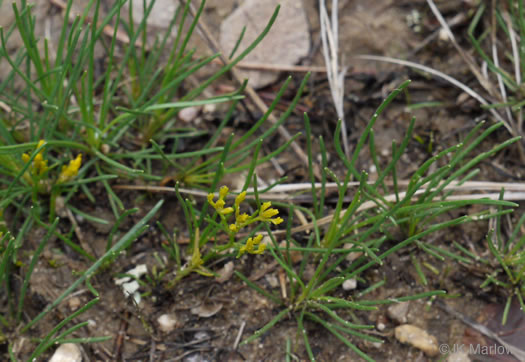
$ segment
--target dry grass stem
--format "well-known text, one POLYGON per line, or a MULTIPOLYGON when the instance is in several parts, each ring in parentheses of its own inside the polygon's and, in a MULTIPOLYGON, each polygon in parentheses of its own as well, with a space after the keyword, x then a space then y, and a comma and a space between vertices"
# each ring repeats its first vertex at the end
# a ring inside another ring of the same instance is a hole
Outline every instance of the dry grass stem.
POLYGON ((319 4, 320 27, 320 31, 322 43, 323 54, 325 61, 327 75, 332 97, 338 118, 341 120, 341 129, 343 148, 346 157, 350 159, 350 152, 346 124, 344 114, 344 91, 345 69, 341 70, 339 68, 338 55, 339 51, 338 46, 338 0, 332 0, 331 19, 330 19, 327 12, 325 0, 321 0, 319 4))

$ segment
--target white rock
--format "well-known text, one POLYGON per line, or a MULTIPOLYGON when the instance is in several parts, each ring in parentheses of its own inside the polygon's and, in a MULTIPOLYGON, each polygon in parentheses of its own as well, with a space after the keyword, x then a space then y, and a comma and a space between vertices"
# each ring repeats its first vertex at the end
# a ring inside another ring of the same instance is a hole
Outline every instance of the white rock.
POLYGON ((66 343, 60 345, 56 350, 49 362, 82 362, 82 356, 81 351, 77 344, 70 343, 66 343))
POLYGON ((76 297, 73 297, 68 300, 68 304, 69 308, 73 311, 76 311, 80 307, 82 302, 81 302, 80 298, 75 296, 76 297))
POLYGON ((393 304, 388 307, 387 312, 388 317, 393 321, 397 322, 399 324, 403 324, 407 323, 407 317, 410 304, 409 302, 403 302, 401 303, 393 304))
MULTIPOLYGON (((310 35, 305 11, 301 0, 246 0, 228 17, 222 22, 220 30, 220 43, 226 55, 230 54, 238 39, 244 26, 246 26, 245 34, 237 51, 234 56, 238 55, 259 36, 263 28, 267 24, 277 5, 281 5, 278 16, 270 31, 263 40, 243 61, 257 63, 287 65, 292 65, 309 54, 310 35)), ((253 70, 241 72, 242 76, 249 79, 249 84, 255 88, 261 88, 276 81, 279 76, 278 72, 253 70)))
POLYGON ((469 357, 468 352, 466 351, 459 350, 449 355, 446 360, 448 362, 470 362, 471 360, 469 357))
POLYGON ((395 328, 395 337, 399 342, 412 345, 412 346, 421 350, 429 356, 437 356, 439 352, 437 339, 433 336, 429 334, 424 330, 416 326, 408 324, 404 324, 395 328))
MULTIPOLYGON (((144 264, 140 264, 125 273, 133 276, 138 279, 139 278, 143 275, 147 273, 147 266, 144 264)), ((120 285, 124 283, 126 283, 133 279, 130 279, 132 278, 126 276, 126 277, 115 279, 115 284, 120 285)))
POLYGON ((446 30, 443 28, 441 28, 438 33, 438 37, 439 41, 444 42, 448 42, 450 40, 446 30))
POLYGON ((188 123, 193 121, 198 115, 200 111, 200 107, 186 107, 188 108, 183 108, 180 112, 179 110, 178 116, 183 122, 188 123))
POLYGON ((223 267, 218 273, 218 276, 214 279, 219 283, 223 283, 227 281, 232 277, 234 269, 234 264, 231 260, 230 262, 226 263, 223 267))
MULTIPOLYGON (((156 0, 147 20, 147 24, 162 28, 167 28, 174 15, 178 5, 178 0, 156 0)), ((121 13, 126 15, 129 11, 129 5, 132 5, 133 15, 133 19, 136 24, 140 23, 144 16, 144 8, 142 0, 131 0, 125 4, 125 12, 121 13)), ((151 4, 151 0, 146 0, 146 8, 151 4)))
POLYGON ((342 286, 343 290, 345 290, 346 291, 355 289, 357 286, 357 280, 354 278, 350 279, 348 279, 343 282, 342 286))
POLYGON ((123 283, 122 285, 122 289, 123 289, 125 295, 128 296, 133 295, 140 287, 139 283, 137 281, 133 280, 133 281, 127 283, 123 283))
POLYGON ((208 361, 204 359, 201 354, 201 353, 196 352, 198 353, 193 353, 187 356, 183 359, 183 362, 206 362, 208 361))
POLYGON ((209 103, 211 104, 205 104, 203 107, 203 113, 208 114, 206 113, 211 113, 215 112, 217 108, 217 104, 213 103, 209 103))
POLYGON ((203 318, 208 318, 214 315, 220 311, 222 309, 223 305, 222 303, 212 304, 204 304, 204 303, 196 307, 195 307, 191 309, 191 313, 203 318))
POLYGON ((163 314, 157 318, 157 321, 159 325, 159 329, 163 332, 168 333, 172 331, 176 328, 178 322, 175 315, 173 314, 163 314))
POLYGON ((204 340, 209 338, 210 337, 208 333, 204 331, 198 331, 194 336, 194 340, 204 340))
POLYGON ((270 287, 275 288, 276 288, 279 286, 279 282, 277 278, 274 274, 267 274, 265 277, 266 280, 270 286, 270 287))
MULTIPOLYGON (((126 276, 122 278, 116 279, 114 280, 115 284, 121 286, 126 297, 132 296, 136 304, 140 304, 141 298, 140 294, 138 291, 140 287, 139 283, 136 280, 126 276)), ((125 273, 131 275, 138 279, 143 275, 147 273, 147 267, 145 264, 140 264, 125 273)))
POLYGON ((147 273, 147 268, 146 264, 139 264, 134 268, 128 271, 127 274, 129 274, 135 276, 136 278, 140 278, 143 275, 147 273))

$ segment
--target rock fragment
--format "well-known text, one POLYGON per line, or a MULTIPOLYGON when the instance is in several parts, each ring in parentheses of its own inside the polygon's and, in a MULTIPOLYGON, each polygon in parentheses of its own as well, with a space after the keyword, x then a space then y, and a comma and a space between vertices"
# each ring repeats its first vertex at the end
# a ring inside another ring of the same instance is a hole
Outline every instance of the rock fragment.
POLYGON ((82 362, 82 356, 81 351, 78 345, 73 343, 67 343, 59 345, 49 362, 82 362))
POLYGON ((429 334, 424 330, 416 326, 408 324, 404 324, 399 326, 395 328, 395 337, 399 342, 410 345, 414 347, 423 351, 427 355, 432 357, 439 355, 438 343, 436 337, 429 334))
POLYGON ((178 320, 174 314, 163 314, 157 318, 157 322, 161 331, 165 333, 168 333, 174 330, 178 324, 178 320))
POLYGON ((410 303, 411 302, 404 302, 395 304, 389 306, 387 310, 387 314, 390 319, 398 324, 405 324, 408 322, 407 317, 409 309, 410 303))
MULTIPOLYGON (((301 0, 246 0, 229 16, 222 22, 220 30, 220 43, 226 55, 229 56, 237 42, 244 26, 246 26, 246 30, 237 52, 234 56, 239 54, 258 37, 269 20, 277 5, 281 6, 278 16, 270 31, 257 47, 244 58, 243 62, 258 63, 269 65, 275 64, 282 65, 293 65, 309 54, 310 36, 305 10, 301 0)), ((249 84, 255 88, 261 88, 278 80, 279 72, 251 70, 241 72, 242 76, 249 79, 249 84)))

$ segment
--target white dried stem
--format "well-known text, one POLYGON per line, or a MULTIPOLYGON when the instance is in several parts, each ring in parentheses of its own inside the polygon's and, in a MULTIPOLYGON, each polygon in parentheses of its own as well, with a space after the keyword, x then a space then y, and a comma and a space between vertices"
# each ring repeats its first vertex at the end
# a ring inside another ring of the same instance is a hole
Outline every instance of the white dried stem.
POLYGON ((339 51, 338 46, 338 0, 332 0, 332 10, 330 19, 327 12, 325 0, 321 0, 319 5, 320 21, 320 29, 323 52, 326 67, 327 75, 332 97, 338 118, 341 120, 342 142, 345 155, 349 158, 350 154, 346 123, 344 117, 344 82, 345 70, 340 70, 339 67, 338 55, 339 51))

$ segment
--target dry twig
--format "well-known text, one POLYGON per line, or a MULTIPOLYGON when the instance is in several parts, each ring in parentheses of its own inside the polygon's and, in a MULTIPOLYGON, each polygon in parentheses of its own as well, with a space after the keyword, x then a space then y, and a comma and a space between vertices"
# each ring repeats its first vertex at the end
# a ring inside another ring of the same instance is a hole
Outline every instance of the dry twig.
MULTIPOLYGON (((465 193, 448 196, 446 200, 463 200, 489 198, 489 199, 498 200, 500 196, 499 192, 502 188, 506 190, 504 194, 504 200, 510 201, 525 200, 525 183, 517 183, 484 182, 469 181, 459 185, 458 182, 452 182, 443 189, 443 191, 473 191, 478 193, 472 194, 465 193), (482 193, 480 192, 497 191, 490 193, 482 193)), ((264 193, 264 199, 272 201, 297 201, 294 197, 289 195, 290 192, 307 191, 311 190, 312 185, 308 183, 300 184, 278 185, 272 189, 272 192, 264 193)), ((334 215, 329 215, 307 224, 292 228, 290 232, 295 233, 315 229, 313 228, 328 225, 332 220, 334 215)), ((151 192, 175 192, 174 188, 170 187, 127 185, 115 185, 114 189, 141 190, 151 192)), ((186 189, 179 189, 179 193, 202 197, 206 197, 208 193, 200 190, 186 189)), ((362 211, 381 206, 372 201, 367 201, 360 206, 358 211, 362 211)), ((395 202, 396 198, 395 194, 385 195, 384 199, 389 202, 395 202)), ((327 183, 325 187, 327 191, 337 189, 336 183, 327 183)), ((349 191, 359 186, 359 182, 349 182, 349 191)), ((275 235, 282 235, 286 233, 286 230, 277 230, 272 232, 275 235)), ((401 180, 396 183, 400 186, 407 186, 409 181, 401 180)), ((423 188, 414 194, 414 198, 427 190, 423 188)), ((404 192, 400 192, 397 197, 402 198, 407 194, 404 192)), ((321 183, 315 184, 316 189, 321 189, 321 183)), ((254 199, 254 195, 248 195, 246 199, 254 199)), ((235 197, 234 192, 226 197, 235 197)), ((248 189, 247 192, 253 192, 253 189, 248 189)), ((368 183, 373 184, 374 180, 368 183)))

